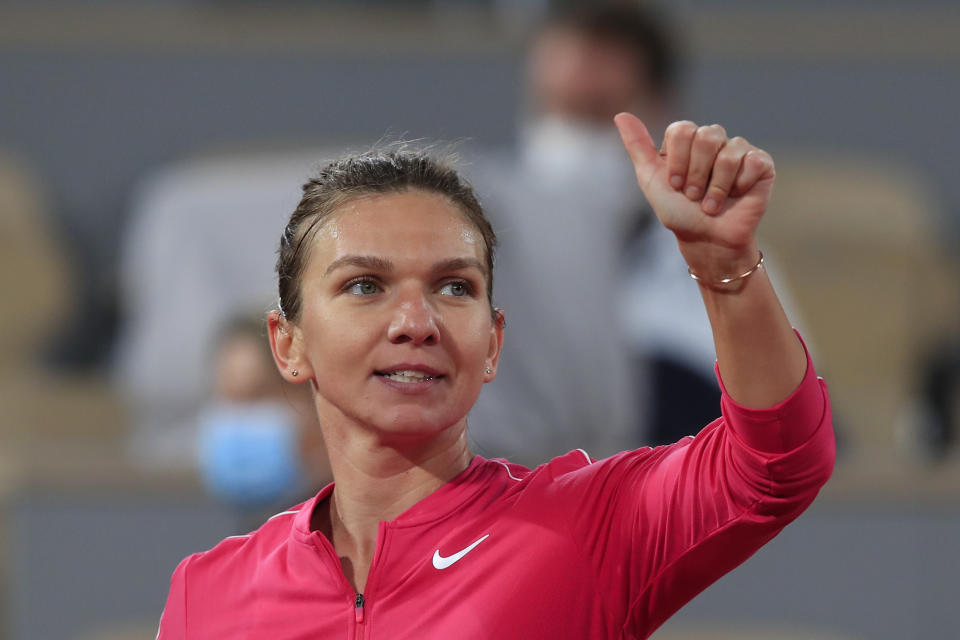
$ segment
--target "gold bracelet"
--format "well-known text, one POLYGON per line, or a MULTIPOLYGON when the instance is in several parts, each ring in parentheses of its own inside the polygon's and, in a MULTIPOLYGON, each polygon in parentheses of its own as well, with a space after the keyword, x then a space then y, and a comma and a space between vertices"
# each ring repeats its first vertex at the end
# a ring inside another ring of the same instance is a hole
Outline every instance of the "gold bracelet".
POLYGON ((754 266, 745 272, 737 276, 722 279, 715 282, 707 282, 692 272, 692 271, 688 266, 688 273, 692 279, 706 286, 712 287, 726 285, 745 278, 751 275, 763 265, 764 257, 762 251, 760 251, 759 260, 754 266))

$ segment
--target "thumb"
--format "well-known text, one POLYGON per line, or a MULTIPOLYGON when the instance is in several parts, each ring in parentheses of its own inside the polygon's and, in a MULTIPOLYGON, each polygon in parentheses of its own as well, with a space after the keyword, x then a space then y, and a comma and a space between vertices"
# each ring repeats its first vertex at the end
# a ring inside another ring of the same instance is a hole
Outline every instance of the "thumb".
POLYGON ((616 115, 614 121, 617 127, 626 150, 633 164, 640 184, 643 185, 647 184, 655 169, 659 157, 659 153, 644 123, 637 117, 629 113, 624 112, 616 115))

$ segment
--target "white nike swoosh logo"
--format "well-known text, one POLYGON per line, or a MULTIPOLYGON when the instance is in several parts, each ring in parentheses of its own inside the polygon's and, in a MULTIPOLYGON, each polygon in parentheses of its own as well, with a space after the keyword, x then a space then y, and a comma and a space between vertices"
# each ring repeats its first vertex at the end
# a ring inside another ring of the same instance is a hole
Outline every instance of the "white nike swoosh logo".
POLYGON ((487 534, 460 551, 448 557, 441 557, 439 549, 435 550, 433 557, 433 566, 439 570, 445 569, 451 566, 457 562, 491 535, 487 534))

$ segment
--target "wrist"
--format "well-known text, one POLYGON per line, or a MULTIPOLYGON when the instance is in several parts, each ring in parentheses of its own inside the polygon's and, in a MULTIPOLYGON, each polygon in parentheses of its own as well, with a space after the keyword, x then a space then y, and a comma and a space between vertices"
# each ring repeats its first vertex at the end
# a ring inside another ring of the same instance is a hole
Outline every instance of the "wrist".
POLYGON ((688 266, 689 275, 701 286, 722 291, 738 290, 743 282, 763 266, 763 254, 754 242, 745 248, 733 248, 714 246, 693 246, 680 243, 680 250, 688 266))

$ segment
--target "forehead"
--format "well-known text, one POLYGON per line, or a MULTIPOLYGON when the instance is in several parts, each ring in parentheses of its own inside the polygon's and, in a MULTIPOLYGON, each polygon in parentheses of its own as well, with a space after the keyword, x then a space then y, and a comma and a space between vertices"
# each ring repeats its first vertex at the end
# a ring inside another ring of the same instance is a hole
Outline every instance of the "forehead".
POLYGON ((317 230, 311 244, 310 268, 318 267, 324 269, 333 261, 347 255, 378 256, 397 262, 423 262, 430 265, 437 261, 452 258, 476 258, 483 263, 484 251, 484 240, 481 233, 458 207, 443 195, 416 190, 395 193, 367 195, 349 201, 336 210, 317 230))

